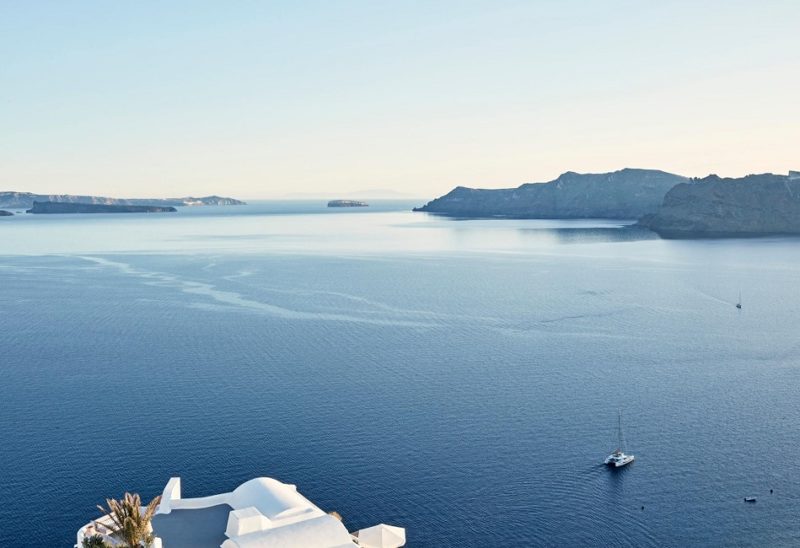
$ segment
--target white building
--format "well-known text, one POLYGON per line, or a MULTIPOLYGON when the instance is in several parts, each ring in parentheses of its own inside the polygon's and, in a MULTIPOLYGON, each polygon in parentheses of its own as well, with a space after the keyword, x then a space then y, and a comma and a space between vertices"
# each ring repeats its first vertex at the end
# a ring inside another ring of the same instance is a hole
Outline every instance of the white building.
MULTIPOLYGON (((262 477, 249 480, 231 492, 199 498, 181 498, 181 479, 175 476, 167 483, 157 510, 152 520, 152 528, 156 538, 154 548, 339 548, 358 546, 364 548, 397 548, 405 544, 405 529, 382 524, 350 534, 338 518, 323 511, 299 493, 294 485, 285 484, 271 478, 262 477)), ((76 546, 80 548, 84 538, 100 532, 112 546, 116 543, 110 528, 111 522, 107 515, 82 527, 78 532, 76 546)))

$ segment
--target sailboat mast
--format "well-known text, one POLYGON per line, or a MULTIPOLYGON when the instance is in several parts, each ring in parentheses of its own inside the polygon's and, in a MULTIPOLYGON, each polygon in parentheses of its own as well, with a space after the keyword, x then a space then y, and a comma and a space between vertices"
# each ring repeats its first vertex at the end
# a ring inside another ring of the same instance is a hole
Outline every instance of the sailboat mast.
POLYGON ((624 439, 621 421, 621 409, 618 412, 618 444, 619 450, 624 452, 624 439))

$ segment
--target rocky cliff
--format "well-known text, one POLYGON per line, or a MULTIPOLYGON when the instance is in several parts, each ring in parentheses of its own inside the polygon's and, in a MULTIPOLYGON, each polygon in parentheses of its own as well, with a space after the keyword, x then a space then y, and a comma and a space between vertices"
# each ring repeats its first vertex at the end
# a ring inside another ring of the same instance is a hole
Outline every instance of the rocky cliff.
POLYGON ((176 212, 176 208, 169 206, 120 205, 76 203, 52 202, 44 202, 34 201, 33 206, 27 213, 40 214, 94 213, 142 213, 165 212, 176 212))
POLYGON ((81 195, 46 195, 24 192, 2 191, 0 195, 0 207, 15 208, 32 208, 35 201, 42 202, 79 203, 115 205, 151 205, 176 207, 194 205, 241 205, 246 203, 235 199, 217 196, 172 198, 166 199, 126 199, 81 195))
POLYGON ((658 209, 666 193, 675 185, 687 181, 687 178, 657 170, 633 169, 627 168, 616 172, 599 174, 583 174, 568 172, 549 182, 525 184, 517 188, 507 189, 476 189, 459 187, 415 210, 465 217, 563 218, 606 218, 637 219, 658 209))
POLYGON ((748 175, 743 178, 721 178, 715 175, 677 185, 666 194, 662 205, 655 214, 644 217, 639 224, 648 228, 667 238, 719 237, 751 236, 771 234, 800 234, 800 179, 771 174, 748 175))

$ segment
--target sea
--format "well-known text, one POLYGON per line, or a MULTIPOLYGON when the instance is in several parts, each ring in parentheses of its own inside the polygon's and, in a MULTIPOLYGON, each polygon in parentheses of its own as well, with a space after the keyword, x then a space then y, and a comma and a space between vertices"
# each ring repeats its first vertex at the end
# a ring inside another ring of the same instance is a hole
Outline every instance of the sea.
POLYGON ((0 547, 72 547, 79 527, 100 515, 95 506, 131 490, 147 500, 159 494, 171 476, 182 477, 184 497, 227 492, 254 476, 270 476, 292 485, 324 510, 339 512, 350 531, 383 522, 406 528, 409 547, 648 546, 800 546, 800 238, 667 241, 626 221, 579 220, 456 219, 409 211, 421 202, 385 201, 363 208, 327 208, 324 201, 255 202, 245 206, 183 208, 172 214, 19 215, 0 219, 0 547), (618 413, 634 463, 618 471, 602 463, 616 446, 618 413))

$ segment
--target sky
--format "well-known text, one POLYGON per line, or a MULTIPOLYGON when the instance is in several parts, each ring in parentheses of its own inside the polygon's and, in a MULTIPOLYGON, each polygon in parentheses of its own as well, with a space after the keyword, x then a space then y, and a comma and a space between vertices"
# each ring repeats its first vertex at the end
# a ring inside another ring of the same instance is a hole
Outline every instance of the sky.
POLYGON ((0 0, 0 190, 144 197, 218 194, 253 199, 296 193, 327 196, 367 189, 390 189, 417 197, 435 197, 458 185, 496 189, 552 179, 564 171, 603 172, 629 167, 656 168, 692 177, 800 170, 800 0, 617 1, 536 0, 320 1, 178 1, 0 0))

